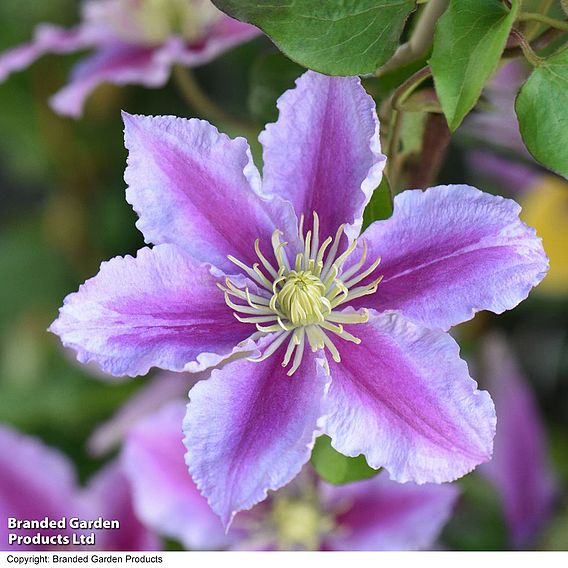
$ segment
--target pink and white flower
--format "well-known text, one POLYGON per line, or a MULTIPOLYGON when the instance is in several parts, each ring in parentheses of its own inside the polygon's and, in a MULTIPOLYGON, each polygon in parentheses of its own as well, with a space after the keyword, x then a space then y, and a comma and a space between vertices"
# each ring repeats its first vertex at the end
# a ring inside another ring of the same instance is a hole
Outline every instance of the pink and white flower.
POLYGON ((172 66, 176 64, 192 67, 207 63, 229 49, 259 34, 259 30, 250 25, 239 22, 223 14, 208 0, 85 0, 82 12, 82 23, 70 30, 48 24, 42 24, 37 27, 33 41, 14 48, 0 55, 0 83, 15 71, 23 70, 46 53, 62 54, 91 49, 95 52, 83 60, 73 70, 69 84, 51 98, 51 106, 59 114, 77 117, 81 115, 86 98, 100 83, 112 83, 117 85, 140 84, 149 87, 161 87, 167 82, 172 66))
POLYGON ((197 486, 227 526, 239 510, 248 509, 293 479, 308 460, 316 437, 325 432, 336 449, 349 457, 364 454, 371 468, 384 467, 395 482, 452 482, 491 458, 495 421, 494 406, 487 392, 478 391, 455 342, 445 331, 483 309, 499 313, 516 306, 545 275, 549 264, 535 232, 519 220, 517 203, 460 184, 397 194, 391 219, 372 223, 360 236, 363 210, 381 179, 386 158, 380 151, 379 126, 373 100, 365 93, 358 78, 333 78, 307 71, 279 101, 280 118, 260 135, 264 156, 263 183, 244 138, 230 139, 204 120, 124 115, 128 150, 127 198, 140 217, 137 225, 153 248, 140 249, 136 257, 117 257, 102 265, 100 273, 68 297, 51 329, 83 362, 96 361, 108 374, 137 376, 152 368, 195 372, 227 363, 192 388, 184 424, 187 466, 197 486))

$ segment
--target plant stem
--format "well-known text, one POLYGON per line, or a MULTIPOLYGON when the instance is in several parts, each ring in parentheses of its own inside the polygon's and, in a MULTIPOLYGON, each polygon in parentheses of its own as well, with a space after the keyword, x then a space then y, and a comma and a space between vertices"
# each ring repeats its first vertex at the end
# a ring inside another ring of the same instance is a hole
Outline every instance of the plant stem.
POLYGON ((397 165, 398 159, 398 152, 400 144, 400 140, 402 121, 401 112, 392 106, 389 128, 387 147, 387 157, 386 174, 389 179, 389 185, 391 201, 391 206, 393 203, 398 181, 398 169, 397 165))
POLYGON ((451 134, 444 116, 440 114, 430 114, 427 119, 422 144, 422 153, 420 161, 411 178, 410 185, 413 188, 420 188, 424 189, 430 186, 438 175, 443 164, 451 138, 451 134))
POLYGON ((530 44, 522 33, 517 30, 513 28, 511 31, 511 35, 516 38, 525 58, 535 67, 542 65, 544 61, 544 59, 538 56, 533 50, 530 44))
POLYGON ((389 161, 387 165, 388 172, 391 183, 391 196, 395 193, 397 188, 399 167, 398 153, 400 142, 400 133, 402 122, 402 111, 401 106, 404 102, 421 83, 431 76, 431 70, 428 65, 415 73, 398 87, 393 94, 390 101, 391 110, 390 123, 387 147, 387 154, 389 161))
POLYGON ((173 72, 174 79, 180 93, 187 103, 203 118, 209 120, 217 125, 223 124, 241 131, 249 136, 258 134, 258 130, 255 125, 240 120, 228 113, 208 97, 196 80, 194 74, 187 68, 180 66, 175 66, 173 72))
POLYGON ((431 69, 429 66, 425 66, 410 77, 399 86, 394 92, 391 99, 392 106, 398 110, 400 110, 402 105, 405 101, 414 91, 417 87, 432 75, 431 69))
MULTIPOLYGON (((531 49, 534 51, 539 50, 544 48, 564 33, 557 29, 549 28, 530 43, 531 49)), ((518 57, 524 54, 520 46, 506 48, 502 56, 507 59, 518 57)))
POLYGON ((568 21, 559 20, 552 18, 548 16, 537 13, 524 12, 524 13, 519 14, 518 19, 520 21, 531 21, 538 22, 545 25, 564 31, 568 31, 568 21))
POLYGON ((425 55, 432 44, 436 23, 439 18, 448 6, 449 0, 429 0, 429 2, 425 5, 409 40, 399 47, 391 59, 377 71, 376 75, 381 75, 388 71, 402 66, 416 60, 425 55))

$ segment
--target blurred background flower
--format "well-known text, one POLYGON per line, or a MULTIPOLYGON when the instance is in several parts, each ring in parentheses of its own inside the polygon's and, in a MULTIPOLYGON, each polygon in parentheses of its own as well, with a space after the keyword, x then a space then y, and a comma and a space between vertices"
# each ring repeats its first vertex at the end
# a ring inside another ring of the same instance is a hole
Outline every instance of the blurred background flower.
POLYGON ((259 30, 230 18, 221 12, 208 0, 85 0, 82 5, 81 22, 78 26, 68 29, 44 23, 38 26, 31 42, 10 49, 0 56, 0 82, 13 72, 23 70, 47 53, 66 54, 93 48, 94 53, 73 68, 69 84, 51 98, 51 107, 59 114, 77 117, 81 115, 85 100, 92 90, 103 83, 122 85, 134 83, 150 87, 159 87, 167 82, 172 66, 176 64, 191 67, 204 64, 230 48, 259 34, 259 30))
POLYGON ((544 427, 531 387, 527 384, 504 338, 499 335, 488 335, 482 345, 485 385, 493 394, 499 418, 499 427, 496 435, 493 460, 479 469, 479 473, 487 478, 497 491, 506 522, 509 542, 513 547, 524 548, 533 545, 556 508, 557 489, 548 454, 548 444, 544 427))
POLYGON ((0 466, 0 513, 3 519, 13 518, 17 521, 32 520, 43 521, 46 517, 54 523, 65 519, 65 526, 60 529, 53 527, 45 529, 9 527, 8 522, 2 522, 0 530, 0 550, 20 549, 27 550, 56 549, 60 550, 81 548, 99 550, 156 550, 160 545, 158 538, 140 522, 134 514, 131 493, 130 484, 117 463, 110 463, 94 476, 85 488, 80 488, 77 482, 73 464, 60 452, 45 445, 37 439, 23 435, 10 428, 2 426, 0 432, 1 461, 0 466), (118 521, 121 529, 111 530, 95 530, 95 543, 90 545, 78 543, 82 536, 88 537, 92 530, 76 530, 71 524, 71 519, 94 520, 100 517, 118 521))
POLYGON ((213 513, 187 473, 184 458, 184 448, 180 438, 180 427, 185 411, 184 401, 175 401, 140 421, 127 435, 121 460, 133 488, 135 509, 142 520, 160 534, 176 539, 191 549, 225 548, 247 550, 410 550, 430 548, 450 516, 459 493, 455 484, 431 485, 398 484, 389 480, 383 471, 372 479, 335 487, 320 480, 309 466, 305 467, 302 474, 285 488, 269 495, 268 500, 237 516, 226 534, 218 517, 213 513))
POLYGON ((568 294, 568 181, 547 171, 533 159, 523 144, 514 109, 515 98, 519 88, 529 75, 530 70, 525 62, 517 59, 504 65, 494 76, 485 91, 485 102, 480 111, 470 115, 459 133, 474 146, 465 153, 466 164, 469 171, 494 187, 500 193, 517 199, 523 207, 523 218, 527 224, 536 228, 551 261, 548 276, 538 288, 538 293, 559 296, 568 294))

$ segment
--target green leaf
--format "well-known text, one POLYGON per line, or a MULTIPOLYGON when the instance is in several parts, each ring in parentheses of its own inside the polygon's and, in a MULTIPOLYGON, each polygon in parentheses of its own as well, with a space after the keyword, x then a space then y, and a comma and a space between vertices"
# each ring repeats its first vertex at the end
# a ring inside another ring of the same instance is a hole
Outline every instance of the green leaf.
POLYGON ((339 453, 332 447, 330 438, 326 436, 322 436, 317 439, 311 458, 311 463, 321 478, 332 484, 339 485, 374 477, 380 470, 375 470, 368 465, 363 455, 352 458, 339 453))
POLYGON ((249 92, 248 105, 251 114, 263 124, 276 121, 278 117, 277 100, 285 91, 294 87, 295 80, 302 74, 304 69, 280 53, 269 53, 259 58, 253 66, 251 74, 251 84, 249 92))
POLYGON ((389 183, 387 177, 383 174, 382 180, 378 188, 374 192, 364 212, 363 223, 363 230, 374 221, 386 219, 392 215, 393 209, 391 198, 391 192, 389 183))
POLYGON ((449 126, 452 131, 456 130, 464 118, 476 103, 486 82, 496 69, 519 8, 519 0, 512 0, 512 7, 509 11, 501 0, 451 0, 449 8, 438 21, 434 38, 433 52, 430 63, 438 96, 449 126))
POLYGON ((266 3, 255 0, 213 0, 217 7, 236 19, 251 23, 262 29, 287 56, 301 65, 329 75, 354 75, 372 73, 392 56, 397 47, 407 18, 415 7, 415 0, 272 0, 266 3))
POLYGON ((516 111, 522 137, 527 148, 534 158, 550 169, 567 178, 568 178, 568 48, 565 49, 547 59, 534 70, 519 92, 516 102, 516 111))

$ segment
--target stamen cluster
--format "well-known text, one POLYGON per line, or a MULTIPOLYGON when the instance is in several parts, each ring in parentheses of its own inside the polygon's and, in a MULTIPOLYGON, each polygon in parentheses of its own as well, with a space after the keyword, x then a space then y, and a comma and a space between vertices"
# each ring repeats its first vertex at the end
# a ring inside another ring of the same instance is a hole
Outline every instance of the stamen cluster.
POLYGON ((339 227, 334 238, 329 237, 319 246, 319 216, 313 212, 313 229, 303 233, 304 215, 300 219, 299 236, 304 251, 297 254, 292 265, 286 253, 287 242, 281 242, 282 232, 278 229, 273 232, 271 242, 277 266, 273 266, 260 250, 260 239, 255 240, 255 250, 260 262, 250 267, 232 256, 227 257, 258 285, 257 293, 251 293, 248 287, 239 288, 227 277, 225 286, 219 285, 225 294, 225 301, 239 321, 256 325, 257 331, 252 337, 256 339, 264 335, 273 334, 273 339, 262 355, 253 361, 267 360, 287 339, 288 343, 282 364, 285 368, 292 361, 288 374, 292 376, 301 364, 306 340, 313 352, 327 348, 336 363, 342 359, 330 335, 358 344, 361 340, 345 330, 342 324, 356 324, 368 321, 368 313, 366 309, 345 312, 339 311, 352 300, 376 292, 382 276, 365 285, 356 286, 376 270, 380 262, 380 256, 366 270, 361 271, 366 259, 367 250, 364 241, 360 260, 343 272, 344 263, 358 245, 355 239, 339 257, 338 252, 344 231, 344 224, 339 227), (243 303, 235 303, 231 298, 235 298, 243 303))

